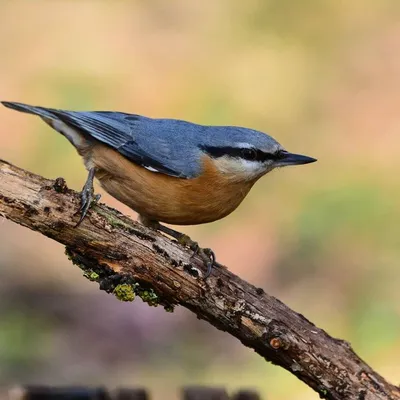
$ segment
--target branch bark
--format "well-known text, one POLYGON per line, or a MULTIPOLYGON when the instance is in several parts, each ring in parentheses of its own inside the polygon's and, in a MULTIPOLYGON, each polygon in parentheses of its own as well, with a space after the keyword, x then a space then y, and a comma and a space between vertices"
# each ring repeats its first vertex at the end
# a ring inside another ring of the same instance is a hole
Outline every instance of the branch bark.
POLYGON ((267 360, 284 368, 296 376, 326 399, 354 399, 361 400, 384 399, 400 400, 400 388, 388 383, 355 354, 349 343, 332 337, 278 300, 223 268, 214 269, 211 277, 204 281, 202 277, 204 270, 201 259, 192 257, 191 251, 161 235, 146 228, 105 205, 95 204, 79 228, 74 228, 78 218, 76 213, 80 202, 78 193, 67 188, 62 177, 52 181, 26 171, 0 160, 0 214, 19 224, 41 233, 65 245, 69 257, 85 271, 86 277, 99 283, 100 288, 116 295, 122 300, 133 300, 136 294, 151 305, 163 305, 169 310, 175 305, 184 306, 219 329, 228 332, 267 360))

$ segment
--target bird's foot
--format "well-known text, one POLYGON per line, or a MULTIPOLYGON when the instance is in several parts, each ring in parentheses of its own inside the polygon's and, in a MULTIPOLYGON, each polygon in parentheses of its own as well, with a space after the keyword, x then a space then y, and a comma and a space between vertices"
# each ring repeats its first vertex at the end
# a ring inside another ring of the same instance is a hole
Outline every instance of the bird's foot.
MULTIPOLYGON (((198 243, 194 241, 187 235, 174 230, 158 223, 159 222, 154 222, 151 226, 147 225, 147 226, 152 227, 156 227, 156 229, 174 238, 182 245, 188 247, 193 251, 192 258, 196 255, 199 255, 207 269, 204 279, 208 278, 210 275, 214 266, 221 267, 221 265, 217 261, 214 253, 211 249, 207 248, 201 248, 198 243)), ((142 223, 144 218, 141 218, 142 223)))
POLYGON ((190 247, 193 251, 193 253, 191 257, 192 259, 197 253, 202 260, 204 264, 207 268, 206 274, 204 275, 204 279, 208 278, 211 274, 213 266, 219 266, 219 265, 216 261, 215 253, 214 253, 212 249, 208 248, 202 248, 196 243, 198 242, 192 242, 192 244, 190 247))
POLYGON ((87 180, 80 194, 81 198, 81 204, 80 208, 78 212, 80 213, 80 218, 78 222, 74 227, 78 227, 82 222, 86 216, 88 211, 93 204, 97 203, 100 199, 101 195, 99 194, 94 195, 93 181, 95 172, 95 170, 93 167, 89 172, 87 180))
POLYGON ((205 276, 204 274, 204 279, 208 278, 212 271, 213 266, 220 266, 220 264, 216 262, 215 254, 212 249, 208 248, 201 248, 198 243, 192 240, 188 235, 184 234, 180 234, 177 238, 178 243, 185 246, 189 247, 193 252, 191 257, 192 259, 195 255, 199 255, 207 269, 205 276))

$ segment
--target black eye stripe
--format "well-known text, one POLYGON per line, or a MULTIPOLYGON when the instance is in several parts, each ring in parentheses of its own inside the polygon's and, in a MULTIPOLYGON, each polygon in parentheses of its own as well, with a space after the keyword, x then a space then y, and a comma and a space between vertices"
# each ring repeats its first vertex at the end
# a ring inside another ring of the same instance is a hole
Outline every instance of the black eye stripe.
POLYGON ((241 149, 241 158, 252 161, 256 161, 259 157, 260 156, 254 148, 245 148, 241 149))
POLYGON ((250 148, 224 147, 202 146, 201 149, 206 152, 211 156, 215 158, 226 156, 248 160, 253 161, 257 161, 278 160, 284 158, 284 151, 279 151, 275 153, 267 153, 262 151, 258 149, 250 148))

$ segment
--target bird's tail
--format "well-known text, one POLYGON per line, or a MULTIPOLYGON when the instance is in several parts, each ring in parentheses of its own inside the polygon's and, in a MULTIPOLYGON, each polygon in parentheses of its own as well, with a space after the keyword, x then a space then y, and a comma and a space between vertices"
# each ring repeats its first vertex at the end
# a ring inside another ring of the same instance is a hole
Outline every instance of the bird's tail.
POLYGON ((50 108, 48 108, 28 105, 26 104, 14 102, 2 102, 0 103, 9 108, 22 112, 37 115, 43 119, 46 123, 69 140, 79 152, 87 150, 89 143, 83 134, 82 131, 66 121, 64 123, 64 118, 69 112, 50 108))
POLYGON ((21 103, 13 102, 1 101, 1 102, 5 107, 19 111, 36 115, 46 118, 50 118, 51 119, 55 118, 55 115, 51 113, 52 109, 51 109, 46 108, 33 106, 21 103))

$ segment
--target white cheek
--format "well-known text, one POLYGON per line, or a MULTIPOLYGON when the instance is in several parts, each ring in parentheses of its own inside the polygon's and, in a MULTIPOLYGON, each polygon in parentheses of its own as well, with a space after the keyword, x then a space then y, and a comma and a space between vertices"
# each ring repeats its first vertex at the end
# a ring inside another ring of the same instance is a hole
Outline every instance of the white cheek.
POLYGON ((252 161, 235 158, 225 156, 217 158, 214 162, 217 168, 221 173, 228 175, 232 178, 242 180, 249 180, 254 179, 268 172, 268 166, 262 163, 256 161, 252 161))

